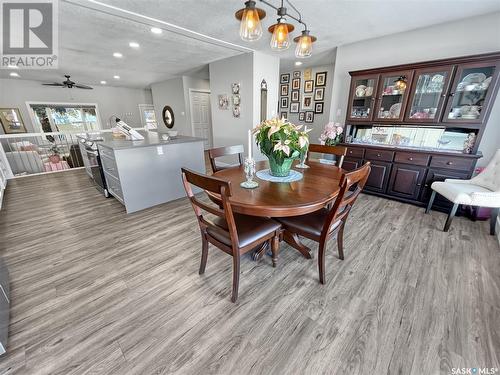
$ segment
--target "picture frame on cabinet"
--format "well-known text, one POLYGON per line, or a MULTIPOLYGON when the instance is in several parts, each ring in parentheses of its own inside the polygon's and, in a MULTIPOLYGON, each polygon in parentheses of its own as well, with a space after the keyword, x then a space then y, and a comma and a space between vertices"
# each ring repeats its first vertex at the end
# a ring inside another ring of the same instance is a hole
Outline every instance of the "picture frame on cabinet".
POLYGON ((300 78, 294 78, 292 81, 292 90, 300 90, 300 80, 301 82, 300 78))
POLYGON ((298 117, 299 121, 304 121, 305 119, 305 112, 300 112, 298 117))
POLYGON ((300 100, 300 91, 298 90, 292 90, 291 93, 291 102, 299 102, 300 100))
POLYGON ((280 79, 280 83, 283 84, 288 84, 290 81, 290 74, 288 73, 284 74, 281 74, 280 79))
POLYGON ((322 101, 324 100, 324 96, 325 88, 323 87, 319 88, 317 88, 315 89, 314 98, 315 101, 322 101))
POLYGON ((326 86, 327 72, 328 71, 323 71, 325 72, 320 72, 316 73, 315 84, 317 87, 320 86, 326 86))
POLYGON ((308 95, 304 95, 302 99, 302 110, 312 110, 313 108, 313 100, 312 96, 308 95))
POLYGON ((288 120, 288 113, 286 112, 281 112, 280 117, 282 119, 288 120))
POLYGON ((299 113, 299 102, 293 102, 291 103, 290 104, 290 113, 299 113))
POLYGON ((281 96, 288 96, 289 92, 289 85, 287 84, 281 84, 280 88, 281 94, 281 96))
POLYGON ((293 74, 293 78, 300 78, 301 76, 301 72, 299 71, 294 71, 293 74))
POLYGON ((323 113, 324 103, 325 102, 316 102, 315 104, 315 108, 314 112, 317 114, 321 114, 323 113))
POLYGON ((288 108, 288 97, 281 97, 280 103, 280 107, 283 108, 288 108))
POLYGON ((312 93, 314 88, 314 81, 312 80, 307 80, 309 81, 305 81, 304 88, 304 93, 312 93))
POLYGON ((314 112, 312 111, 309 111, 305 112, 305 122, 308 123, 313 123, 314 121, 314 112))

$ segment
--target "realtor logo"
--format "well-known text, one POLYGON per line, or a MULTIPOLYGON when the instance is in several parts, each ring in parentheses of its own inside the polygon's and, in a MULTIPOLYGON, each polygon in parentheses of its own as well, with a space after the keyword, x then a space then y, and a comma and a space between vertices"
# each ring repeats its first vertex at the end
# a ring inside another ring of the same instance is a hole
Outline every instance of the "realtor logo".
POLYGON ((57 30, 57 0, 0 0, 1 25, 1 60, 0 68, 11 68, 15 66, 22 69, 50 69, 57 68, 58 39, 57 30))

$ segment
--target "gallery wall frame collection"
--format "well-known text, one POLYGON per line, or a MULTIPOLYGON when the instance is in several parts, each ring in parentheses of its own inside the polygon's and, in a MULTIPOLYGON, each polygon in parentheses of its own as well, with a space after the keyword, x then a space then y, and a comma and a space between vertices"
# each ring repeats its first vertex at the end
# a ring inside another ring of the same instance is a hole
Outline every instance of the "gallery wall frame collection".
POLYGON ((221 110, 229 110, 229 105, 232 104, 232 113, 234 118, 240 118, 241 114, 240 106, 241 104, 240 87, 240 83, 231 83, 231 93, 232 91, 231 101, 227 94, 218 94, 218 108, 221 110))
POLYGON ((288 114, 298 114, 298 121, 309 123, 314 123, 315 114, 324 114, 325 101, 325 93, 327 82, 327 71, 318 71, 313 75, 312 68, 308 68, 301 71, 294 71, 291 73, 285 73, 280 75, 280 92, 279 111, 282 118, 288 119, 288 114), (302 78, 304 81, 302 85, 302 78))

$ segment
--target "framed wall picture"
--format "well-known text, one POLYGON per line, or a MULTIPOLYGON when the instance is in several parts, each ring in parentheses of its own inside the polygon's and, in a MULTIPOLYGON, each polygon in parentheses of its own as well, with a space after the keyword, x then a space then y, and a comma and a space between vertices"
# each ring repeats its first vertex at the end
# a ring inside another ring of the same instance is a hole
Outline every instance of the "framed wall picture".
POLYGON ((312 69, 310 68, 304 70, 304 80, 308 80, 312 79, 312 69))
POLYGON ((280 87, 281 92, 281 96, 288 96, 289 90, 289 85, 287 84, 281 84, 280 87))
POLYGON ((325 88, 323 87, 321 88, 317 88, 315 89, 314 98, 315 101, 322 101, 324 100, 324 96, 325 88))
POLYGON ((27 130, 21 116, 20 112, 18 108, 0 108, 0 123, 2 127, 5 134, 27 133, 27 130))
POLYGON ((173 128, 175 122, 175 118, 173 110, 170 106, 168 106, 168 105, 164 107, 162 111, 162 118, 164 123, 166 127, 170 129, 173 128))
POLYGON ((227 94, 221 94, 219 95, 218 96, 218 105, 219 109, 224 110, 230 109, 229 108, 229 99, 227 94))
POLYGON ((299 102, 293 102, 291 103, 290 104, 290 113, 299 113, 299 102))
POLYGON ((291 95, 291 101, 294 102, 299 102, 300 100, 300 91, 298 90, 292 90, 291 95))
POLYGON ((283 84, 288 84, 290 81, 290 74, 288 73, 284 74, 281 74, 280 79, 280 83, 283 84))
POLYGON ((241 98, 239 94, 234 94, 232 97, 233 105, 235 106, 239 106, 241 102, 241 98))
POLYGON ((299 121, 304 121, 305 119, 305 112, 300 112, 298 117, 299 119, 299 121))
POLYGON ((281 97, 280 106, 282 108, 288 108, 288 97, 281 97))
POLYGON ((240 110, 240 106, 233 106, 232 113, 233 111, 233 117, 238 118, 240 118, 240 114, 241 114, 240 110))
POLYGON ((293 78, 300 78, 301 76, 301 72, 299 71, 294 71, 293 74, 293 78))
POLYGON ((288 113, 286 112, 281 112, 280 117, 282 119, 283 119, 287 120, 288 118, 288 113))
POLYGON ((316 86, 326 86, 326 83, 327 73, 325 70, 324 72, 320 72, 316 73, 316 86))
POLYGON ((240 83, 232 83, 232 93, 235 94, 239 94, 240 90, 240 83))
POLYGON ((314 112, 317 114, 322 114, 323 112, 324 102, 316 102, 315 104, 315 108, 314 112))
POLYGON ((312 93, 313 91, 314 85, 314 81, 312 80, 307 80, 309 81, 305 81, 304 88, 304 92, 307 93, 312 93))
POLYGON ((307 96, 305 95, 302 99, 302 110, 312 110, 313 108, 313 103, 312 96, 307 96))
POLYGON ((312 111, 309 111, 305 112, 305 122, 308 123, 313 123, 314 121, 314 112, 312 111))
POLYGON ((292 81, 292 90, 299 90, 300 88, 300 80, 301 82, 300 78, 294 78, 292 81))

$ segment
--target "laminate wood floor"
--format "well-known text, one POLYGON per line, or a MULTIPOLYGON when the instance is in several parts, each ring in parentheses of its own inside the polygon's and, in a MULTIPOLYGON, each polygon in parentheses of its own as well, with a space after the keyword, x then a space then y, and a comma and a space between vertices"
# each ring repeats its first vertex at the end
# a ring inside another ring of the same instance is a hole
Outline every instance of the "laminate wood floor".
POLYGON ((231 280, 231 259, 219 250, 210 248, 206 275, 198 276, 201 247, 197 223, 187 200, 183 199, 129 215, 118 201, 100 196, 82 170, 10 180, 0 218, 0 253, 8 264, 11 275, 11 317, 8 354, 0 359, 0 374, 412 374, 450 374, 455 367, 500 367, 500 248, 494 237, 489 235, 487 222, 472 222, 464 218, 456 218, 448 234, 441 231, 446 216, 438 211, 425 216, 422 208, 366 195, 360 197, 350 217, 345 237, 345 262, 337 259, 335 241, 331 242, 327 262, 327 285, 318 284, 316 260, 308 261, 292 248, 282 245, 278 268, 273 269, 269 256, 257 263, 247 257, 243 258, 239 301, 235 304, 230 302, 231 280))

